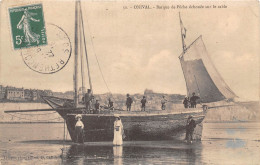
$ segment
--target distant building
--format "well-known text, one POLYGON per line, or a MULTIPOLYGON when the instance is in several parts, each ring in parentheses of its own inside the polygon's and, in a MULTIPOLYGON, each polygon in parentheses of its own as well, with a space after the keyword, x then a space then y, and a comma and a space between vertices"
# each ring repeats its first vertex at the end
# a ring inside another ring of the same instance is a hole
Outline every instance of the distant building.
POLYGON ((145 95, 150 94, 154 94, 153 90, 147 89, 145 89, 144 94, 145 95))
POLYGON ((24 92, 24 99, 27 100, 32 100, 32 91, 28 89, 25 89, 24 92))
POLYGON ((50 90, 46 90, 30 89, 18 88, 10 86, 3 87, 5 86, 1 85, 0 86, 0 100, 5 100, 3 99, 10 100, 28 101, 35 101, 39 102, 43 101, 41 98, 41 96, 53 96, 53 92, 50 90))
POLYGON ((6 95, 6 88, 1 85, 0 86, 0 99, 4 99, 6 95))
POLYGON ((45 90, 43 91, 46 96, 53 96, 53 92, 50 90, 45 90))
POLYGON ((72 91, 66 91, 64 94, 64 98, 66 98, 70 99, 74 97, 74 92, 72 91))
POLYGON ((34 101, 38 100, 38 94, 37 90, 33 90, 31 91, 32 95, 32 100, 34 101))
POLYGON ((7 88, 6 91, 6 99, 9 100, 24 100, 24 89, 22 88, 7 88))

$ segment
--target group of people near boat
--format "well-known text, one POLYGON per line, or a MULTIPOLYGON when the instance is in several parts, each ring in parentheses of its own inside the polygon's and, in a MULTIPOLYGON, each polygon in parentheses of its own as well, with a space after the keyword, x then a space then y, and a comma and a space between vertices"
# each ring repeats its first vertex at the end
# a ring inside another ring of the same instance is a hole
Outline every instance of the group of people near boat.
POLYGON ((190 98, 186 96, 183 102, 184 106, 184 108, 196 108, 197 103, 200 98, 200 97, 195 95, 195 92, 193 92, 191 97, 190 98))
MULTIPOLYGON (((125 136, 123 126, 121 119, 118 115, 113 116, 115 117, 114 125, 113 129, 114 133, 113 145, 122 145, 123 143, 123 138, 125 138, 125 136)), ((75 142, 78 143, 84 143, 84 123, 82 121, 82 115, 79 114, 75 116, 76 121, 77 119, 75 126, 75 142)))

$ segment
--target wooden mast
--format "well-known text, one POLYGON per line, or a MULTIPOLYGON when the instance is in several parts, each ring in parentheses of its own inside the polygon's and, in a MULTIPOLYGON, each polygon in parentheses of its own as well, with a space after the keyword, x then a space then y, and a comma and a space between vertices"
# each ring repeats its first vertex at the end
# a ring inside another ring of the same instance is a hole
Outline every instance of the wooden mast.
POLYGON ((182 41, 183 53, 187 52, 186 51, 186 45, 184 39, 185 37, 186 39, 186 30, 183 25, 180 14, 180 11, 179 13, 180 24, 181 30, 181 35, 182 41))
POLYGON ((81 26, 82 30, 81 28, 82 34, 80 35, 83 35, 84 47, 86 58, 87 68, 88 72, 89 84, 91 91, 92 95, 93 93, 93 91, 91 78, 89 64, 87 50, 86 46, 86 42, 84 28, 84 24, 82 16, 81 2, 79 2, 79 7, 80 11, 79 15, 80 13, 80 22, 81 26))
POLYGON ((74 49, 74 57, 75 55, 74 64, 74 74, 73 78, 74 82, 74 102, 76 109, 78 106, 78 41, 79 43, 78 34, 78 30, 79 26, 78 21, 79 14, 78 12, 79 0, 76 0, 75 5, 75 29, 74 44, 75 48, 74 49))
POLYGON ((79 57, 78 56, 80 55, 81 65, 81 69, 82 89, 82 93, 84 97, 85 91, 85 78, 84 69, 83 52, 85 52, 86 60, 87 64, 88 76, 89 80, 89 84, 92 94, 93 94, 92 84, 91 79, 89 65, 88 57, 87 52, 85 36, 84 29, 84 25, 82 15, 81 3, 80 0, 76 0, 75 5, 75 49, 74 51, 75 55, 74 81, 74 99, 75 107, 78 107, 79 100, 78 83, 78 61, 79 57), (82 43, 84 48, 84 51, 82 47, 82 43))
MULTIPOLYGON (((187 78, 186 76, 183 67, 184 69, 183 62, 183 55, 185 54, 186 50, 186 45, 184 39, 183 31, 184 29, 180 14, 180 13, 179 11, 179 16, 180 24, 181 32, 182 44, 183 52, 179 57, 179 58, 181 65, 184 78, 187 90, 187 97, 189 97, 189 88, 187 82, 187 78)), ((186 31, 185 33, 185 38, 186 36, 186 31)))
MULTIPOLYGON (((83 27, 81 26, 79 26, 79 30, 80 44, 80 54, 81 70, 81 81, 82 79, 81 84, 82 82, 81 87, 82 96, 83 98, 86 92, 85 79, 85 78, 84 59, 83 54, 84 52, 82 51, 84 51, 82 47, 82 41, 83 43, 82 38, 82 31, 83 27)), ((79 17, 81 21, 82 17, 81 13, 80 12, 80 16, 79 17)))

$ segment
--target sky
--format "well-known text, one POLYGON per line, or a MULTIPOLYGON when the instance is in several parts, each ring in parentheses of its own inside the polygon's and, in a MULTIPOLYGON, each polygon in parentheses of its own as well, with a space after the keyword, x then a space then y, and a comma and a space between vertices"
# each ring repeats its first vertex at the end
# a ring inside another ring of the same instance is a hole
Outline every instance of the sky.
MULTIPOLYGON (((104 93, 108 91, 104 82, 95 57, 96 54, 105 79, 109 88, 112 93, 142 93, 146 89, 151 89, 156 92, 186 94, 186 85, 178 57, 182 51, 179 17, 178 13, 181 12, 182 21, 187 31, 186 44, 188 45, 201 35, 210 56, 217 69, 230 88, 240 97, 249 100, 259 100, 259 9, 256 1, 234 2, 177 2, 96 2, 82 1, 82 8, 91 75, 94 93, 104 93), (189 4, 213 6, 226 5, 228 8, 194 9, 157 9, 157 5, 164 6, 191 5, 189 4), (151 9, 134 9, 134 5, 150 5, 151 9), (126 5, 129 9, 122 9, 126 5)), ((30 1, 6 1, 1 1, 1 19, 0 56, 1 60, 0 67, 0 84, 5 85, 28 88, 47 89, 64 92, 73 89, 74 39, 75 1, 38 1, 43 4, 44 17, 48 35, 48 24, 53 23, 63 29, 69 36, 72 46, 72 53, 68 63, 62 70, 53 74, 41 74, 33 71, 24 64, 20 50, 14 50, 12 45, 8 6, 21 6, 30 4, 30 1)))

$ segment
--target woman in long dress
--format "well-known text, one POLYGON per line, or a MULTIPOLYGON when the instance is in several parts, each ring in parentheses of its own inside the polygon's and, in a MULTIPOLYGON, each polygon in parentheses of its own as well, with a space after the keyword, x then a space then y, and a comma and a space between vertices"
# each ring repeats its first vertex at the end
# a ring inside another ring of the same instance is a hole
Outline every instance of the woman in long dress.
POLYGON ((82 117, 80 114, 76 115, 75 117, 77 121, 75 127, 76 143, 84 143, 84 123, 81 121, 82 117))
POLYGON ((124 133, 123 129, 123 125, 119 116, 115 116, 116 118, 115 122, 114 123, 114 136, 113 145, 122 145, 123 143, 123 133, 124 133))
POLYGON ((25 37, 25 42, 27 42, 29 46, 31 43, 32 42, 37 42, 38 45, 39 43, 39 41, 40 35, 33 32, 31 28, 30 21, 39 22, 41 21, 36 19, 35 19, 31 16, 38 15, 35 13, 31 13, 27 11, 29 10, 25 9, 24 13, 21 19, 17 25, 18 30, 19 29, 23 29, 23 30, 25 37))

